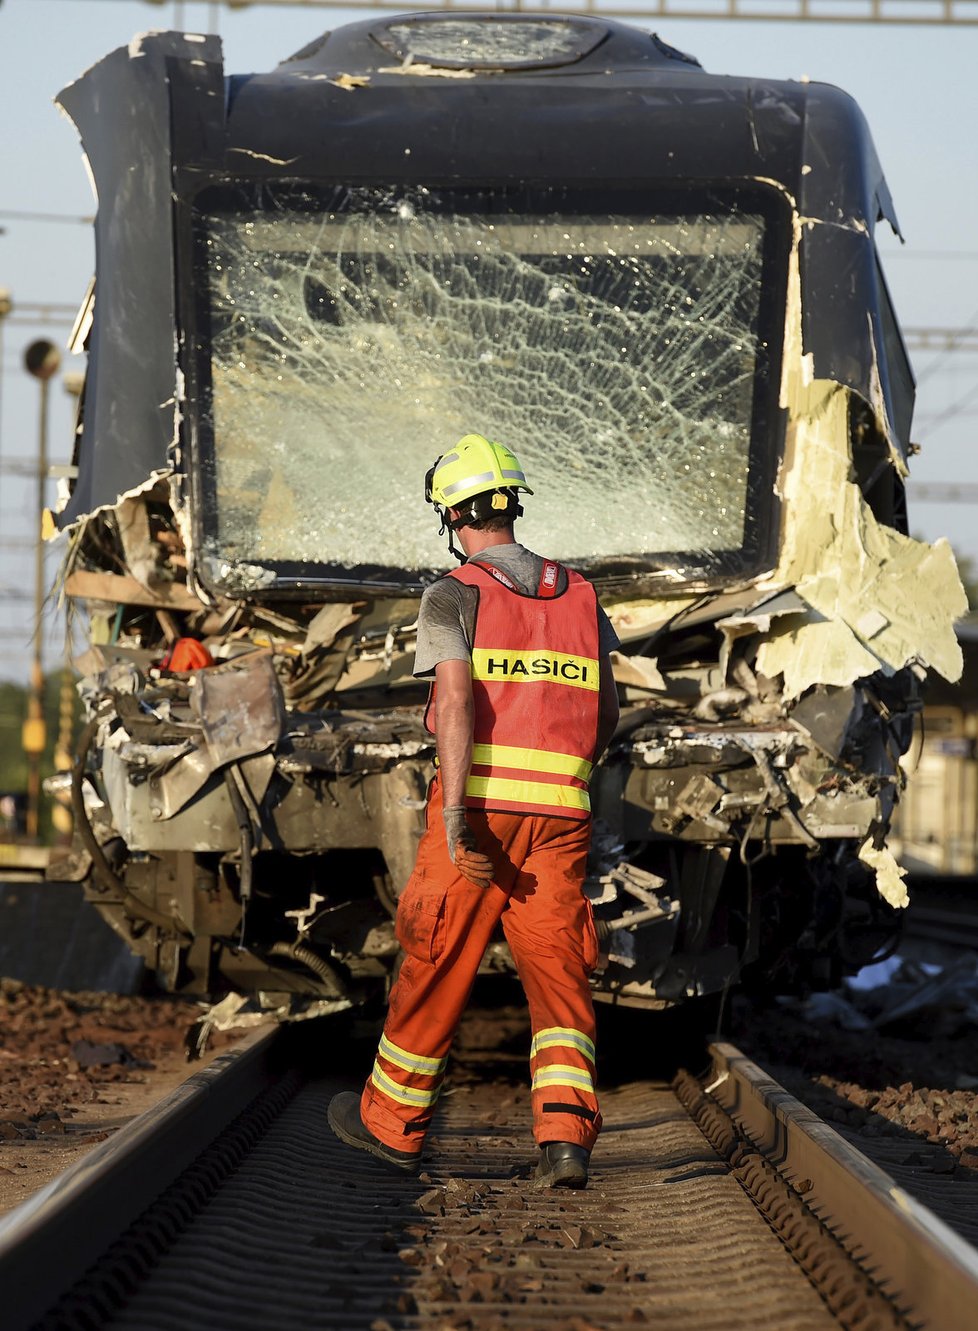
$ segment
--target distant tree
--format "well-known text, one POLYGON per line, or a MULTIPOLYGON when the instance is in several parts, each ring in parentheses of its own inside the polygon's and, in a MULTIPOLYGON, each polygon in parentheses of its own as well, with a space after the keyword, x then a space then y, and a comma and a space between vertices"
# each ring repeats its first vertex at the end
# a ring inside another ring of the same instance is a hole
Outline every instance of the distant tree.
MULTIPOLYGON (((21 794, 27 789, 27 762, 21 746, 21 729, 27 714, 28 689, 12 682, 0 682, 0 793, 21 794)), ((45 679, 44 712, 46 727, 46 746, 41 765, 42 780, 54 772, 54 750, 59 738, 63 670, 49 672, 45 679)), ((51 819, 52 800, 42 793, 40 813, 40 837, 43 844, 52 844, 55 837, 51 819)), ((82 704, 74 691, 72 675, 72 731, 69 742, 71 748, 79 728, 82 704)))
POLYGON ((27 764, 21 745, 21 731, 27 708, 27 691, 15 683, 0 683, 0 791, 17 793, 26 791, 27 777, 27 764))

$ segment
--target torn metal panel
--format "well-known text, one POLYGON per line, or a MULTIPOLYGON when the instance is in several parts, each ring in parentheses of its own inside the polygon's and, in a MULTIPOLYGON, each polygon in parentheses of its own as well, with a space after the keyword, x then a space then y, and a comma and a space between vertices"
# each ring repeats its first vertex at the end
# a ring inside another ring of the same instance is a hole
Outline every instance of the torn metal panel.
POLYGON ((111 605, 146 606, 175 611, 193 611, 200 608, 200 601, 183 583, 158 581, 149 589, 135 577, 125 574, 78 569, 67 576, 64 589, 67 595, 82 601, 99 602, 111 605))
POLYGON ((811 354, 817 377, 844 385, 860 395, 873 411, 893 455, 893 464, 905 475, 910 442, 912 397, 908 403, 896 380, 897 366, 877 353, 885 338, 885 294, 871 231, 866 225, 850 226, 811 222, 803 225, 800 243, 800 265, 803 299, 803 343, 805 354, 811 354), (864 312, 865 326, 851 316, 854 309, 864 312))
POLYGON ((723 647, 720 654, 720 664, 725 676, 736 667, 731 656, 739 639, 758 639, 770 632, 772 623, 777 622, 782 628, 787 621, 785 617, 806 614, 807 607, 794 590, 790 589, 770 596, 765 596, 730 615, 716 618, 716 627, 723 633, 723 647))
POLYGON ((877 350, 889 336, 889 300, 876 255, 873 233, 877 221, 885 218, 899 237, 900 231, 892 201, 865 119, 855 101, 824 85, 811 84, 805 107, 801 141, 802 187, 796 196, 802 227, 799 246, 802 301, 802 352, 811 356, 815 376, 849 386, 872 408, 894 453, 895 464, 902 469, 909 453, 913 385, 905 352, 901 356, 911 385, 909 402, 898 381, 895 345, 889 358, 880 357, 877 350), (852 314, 856 310, 865 315, 865 327, 852 314), (844 141, 849 154, 838 151, 844 141))
POLYGON ((219 667, 197 671, 192 679, 191 708, 198 720, 208 749, 216 764, 232 763, 275 748, 286 720, 281 688, 270 655, 265 652, 255 652, 219 667))
MULTIPOLYGON (((143 769, 147 771, 148 814, 154 820, 167 820, 179 813, 206 785, 219 765, 203 742, 181 746, 174 751, 178 758, 171 764, 166 761, 166 755, 158 752, 141 752, 134 746, 126 746, 118 753, 126 768, 126 776, 129 782, 143 769)), ((124 829, 120 818, 120 829, 124 829)))
POLYGON ((838 761, 852 725, 857 723, 862 710, 861 701, 855 689, 851 687, 829 687, 817 684, 792 710, 792 719, 805 729, 822 751, 838 761))
POLYGON ((613 652, 610 659, 616 681, 621 684, 630 685, 652 692, 666 693, 666 683, 653 658, 638 655, 628 656, 618 652, 613 652))
POLYGON ((621 640, 628 643, 650 637, 656 634, 693 607, 700 603, 702 598, 695 595, 685 595, 672 598, 651 599, 641 597, 603 598, 603 604, 621 640))
POLYGON ((793 587, 809 608, 801 625, 795 616, 772 628, 757 651, 756 666, 764 675, 783 677, 785 698, 794 700, 816 684, 843 686, 881 670, 889 674, 918 659, 951 680, 961 675, 962 657, 952 624, 968 607, 949 544, 941 539, 932 546, 901 535, 878 522, 850 475, 847 392, 838 385, 818 380, 806 385, 797 371, 789 380, 793 423, 790 435, 790 464, 782 470, 782 490, 785 512, 779 565, 767 582, 776 586, 793 587))
POLYGON ((176 283, 172 233, 171 101, 179 98, 181 68, 191 68, 191 60, 214 59, 214 39, 195 45, 178 34, 155 34, 111 54, 60 93, 57 101, 77 126, 92 173, 98 206, 95 225, 98 277, 89 346, 89 376, 77 460, 80 473, 58 522, 64 528, 86 515, 143 490, 168 471, 176 424, 177 381, 173 350, 176 283))

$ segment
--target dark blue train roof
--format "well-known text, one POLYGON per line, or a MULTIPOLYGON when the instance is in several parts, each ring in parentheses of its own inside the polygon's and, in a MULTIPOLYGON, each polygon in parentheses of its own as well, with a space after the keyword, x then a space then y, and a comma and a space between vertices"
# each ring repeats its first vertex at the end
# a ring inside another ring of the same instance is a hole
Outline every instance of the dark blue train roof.
POLYGON ((843 225, 864 223, 871 229, 882 215, 896 223, 892 205, 862 112, 848 95, 828 85, 713 75, 654 36, 601 18, 436 14, 357 23, 325 35, 268 73, 229 78, 224 165, 250 174, 289 175, 441 182, 460 179, 614 181, 767 178, 785 187, 805 216, 843 225))

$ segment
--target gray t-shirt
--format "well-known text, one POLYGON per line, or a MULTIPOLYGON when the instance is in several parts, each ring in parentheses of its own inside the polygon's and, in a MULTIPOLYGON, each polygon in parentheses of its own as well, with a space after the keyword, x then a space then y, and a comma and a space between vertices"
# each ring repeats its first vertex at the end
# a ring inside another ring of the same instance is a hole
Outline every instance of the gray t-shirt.
MULTIPOLYGON (((443 577, 424 592, 419 609, 416 659, 413 673, 418 679, 434 679, 436 664, 448 660, 470 660, 478 601, 477 590, 451 577, 443 577)), ((473 557, 476 562, 490 564, 502 571, 524 594, 535 594, 545 560, 518 543, 492 546, 473 557)), ((598 604, 599 651, 602 656, 620 647, 618 637, 603 609, 598 604)), ((561 568, 557 589, 559 595, 567 586, 566 570, 561 568)))

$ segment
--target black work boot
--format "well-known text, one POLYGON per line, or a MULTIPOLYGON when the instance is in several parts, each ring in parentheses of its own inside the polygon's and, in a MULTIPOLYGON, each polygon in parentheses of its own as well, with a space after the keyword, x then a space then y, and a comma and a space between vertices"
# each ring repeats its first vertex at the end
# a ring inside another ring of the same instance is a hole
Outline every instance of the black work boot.
POLYGON ((367 1152, 403 1173, 417 1174, 420 1164, 420 1153, 402 1151, 389 1147, 370 1132, 362 1122, 360 1114, 360 1095, 353 1092, 342 1092, 333 1096, 327 1110, 328 1122, 335 1135, 344 1143, 367 1152))
POLYGON ((587 1184, 590 1152, 579 1145, 563 1142, 542 1144, 540 1160, 534 1178, 534 1188, 556 1187, 585 1188, 587 1184))

